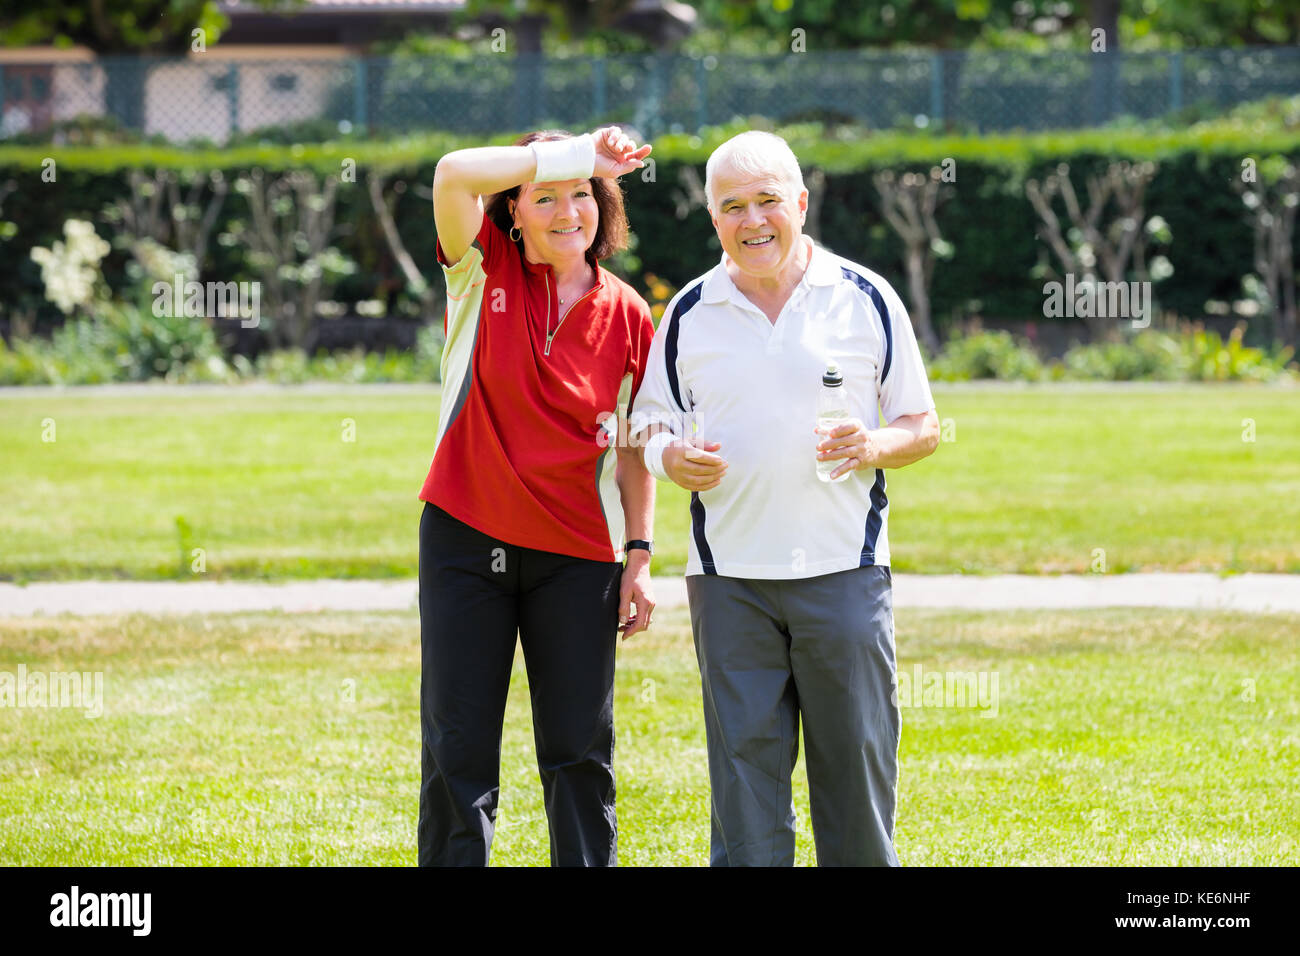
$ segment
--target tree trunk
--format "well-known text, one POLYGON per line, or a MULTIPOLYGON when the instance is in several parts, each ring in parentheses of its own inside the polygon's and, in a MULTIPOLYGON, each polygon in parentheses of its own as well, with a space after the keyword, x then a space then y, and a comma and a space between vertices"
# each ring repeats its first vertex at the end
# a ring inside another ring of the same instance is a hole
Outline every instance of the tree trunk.
POLYGON ((914 332, 932 356, 939 352, 939 342, 931 324, 929 299, 926 278, 926 260, 927 250, 914 244, 909 244, 905 257, 912 307, 910 316, 914 332))

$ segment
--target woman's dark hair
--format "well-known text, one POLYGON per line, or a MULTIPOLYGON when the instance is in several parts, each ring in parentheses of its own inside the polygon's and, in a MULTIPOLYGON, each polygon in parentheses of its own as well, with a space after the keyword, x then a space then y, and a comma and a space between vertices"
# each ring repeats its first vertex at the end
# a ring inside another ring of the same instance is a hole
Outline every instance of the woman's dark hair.
MULTIPOLYGON (((616 179, 591 176, 592 190, 599 209, 599 219, 595 237, 586 251, 586 260, 594 267, 597 260, 608 257, 626 248, 628 237, 628 225, 621 189, 616 179)), ((514 224, 510 211, 510 201, 517 201, 522 187, 518 185, 485 198, 485 215, 508 236, 514 224)), ((572 138, 572 134, 562 130, 551 129, 532 132, 518 139, 514 145, 525 146, 538 141, 552 141, 572 138)), ((515 243, 523 257, 523 244, 521 239, 515 243)))

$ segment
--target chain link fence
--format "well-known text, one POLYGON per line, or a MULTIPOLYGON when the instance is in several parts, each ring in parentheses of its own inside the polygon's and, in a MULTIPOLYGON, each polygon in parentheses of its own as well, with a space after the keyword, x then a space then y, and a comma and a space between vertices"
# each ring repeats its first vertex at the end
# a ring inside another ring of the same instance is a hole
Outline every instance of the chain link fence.
POLYGON ((38 139, 51 125, 89 116, 173 142, 205 141, 216 144, 258 135, 327 138, 340 132, 382 136, 428 130, 481 133, 555 125, 580 128, 611 121, 631 122, 647 136, 696 130, 741 116, 762 115, 778 122, 808 120, 856 122, 875 128, 934 127, 978 132, 1080 128, 1127 116, 1144 120, 1187 110, 1213 113, 1245 101, 1300 92, 1300 49, 1290 47, 1151 53, 1074 54, 853 52, 790 54, 782 57, 672 56, 555 59, 536 55, 487 55, 465 60, 339 56, 333 59, 221 60, 217 52, 189 58, 107 57, 79 62, 5 63, 0 56, 0 139, 38 139))

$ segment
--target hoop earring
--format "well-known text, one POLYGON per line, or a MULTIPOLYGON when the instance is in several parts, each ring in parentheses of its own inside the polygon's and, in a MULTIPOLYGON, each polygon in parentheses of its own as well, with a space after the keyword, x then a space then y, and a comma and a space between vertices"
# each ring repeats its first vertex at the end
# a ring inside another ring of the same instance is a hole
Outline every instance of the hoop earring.
POLYGON ((517 226, 512 226, 509 233, 511 240, 517 242, 521 240, 522 236, 522 232, 520 232, 518 236, 514 234, 519 231, 517 226))

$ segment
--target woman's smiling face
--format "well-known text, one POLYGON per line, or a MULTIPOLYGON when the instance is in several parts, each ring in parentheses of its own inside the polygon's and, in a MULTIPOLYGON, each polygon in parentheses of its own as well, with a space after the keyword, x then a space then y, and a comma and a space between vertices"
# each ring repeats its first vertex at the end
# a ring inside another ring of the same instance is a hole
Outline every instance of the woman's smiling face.
POLYGON ((526 183, 521 188, 519 196, 511 209, 513 220, 523 234, 524 251, 528 261, 556 263, 575 258, 582 258, 595 239, 599 222, 599 207, 588 178, 563 182, 526 183))
POLYGON ((781 274, 798 247, 807 208, 807 190, 796 193, 790 184, 775 173, 745 174, 726 167, 718 171, 714 186, 716 204, 711 216, 723 249, 743 272, 757 277, 770 278, 781 274))

